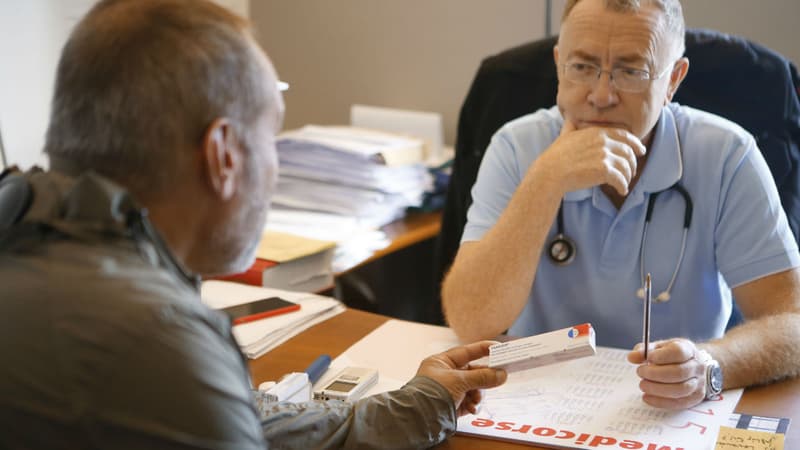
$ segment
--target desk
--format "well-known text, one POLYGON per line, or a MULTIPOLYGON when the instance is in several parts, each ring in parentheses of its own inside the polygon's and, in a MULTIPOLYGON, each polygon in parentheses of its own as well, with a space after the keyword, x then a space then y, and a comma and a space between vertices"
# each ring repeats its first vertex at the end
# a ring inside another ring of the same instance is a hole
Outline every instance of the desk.
POLYGON ((382 227, 391 242, 389 246, 374 253, 369 259, 342 273, 337 274, 333 296, 343 301, 346 305, 360 309, 401 319, 436 323, 442 320, 437 295, 439 280, 435 279, 434 256, 434 240, 440 231, 441 212, 421 213, 417 212, 382 227))
MULTIPOLYGON (((251 361, 250 368, 255 386, 264 381, 273 380, 288 372, 304 370, 318 355, 323 347, 334 359, 357 341, 388 320, 387 317, 352 309, 347 311, 300 334, 257 360, 251 361)), ((785 449, 800 449, 800 378, 767 386, 747 389, 735 411, 755 415, 787 417, 793 419, 786 437, 785 449)), ((494 449, 530 449, 535 447, 456 435, 438 446, 439 449, 473 449, 486 448, 488 444, 494 449)))
POLYGON ((437 236, 440 230, 441 224, 441 211, 435 211, 433 212, 422 212, 410 213, 404 217, 388 224, 382 227, 381 230, 386 233, 387 237, 390 241, 390 245, 383 249, 376 251, 371 257, 355 266, 343 272, 345 274, 398 251, 433 238, 437 236))

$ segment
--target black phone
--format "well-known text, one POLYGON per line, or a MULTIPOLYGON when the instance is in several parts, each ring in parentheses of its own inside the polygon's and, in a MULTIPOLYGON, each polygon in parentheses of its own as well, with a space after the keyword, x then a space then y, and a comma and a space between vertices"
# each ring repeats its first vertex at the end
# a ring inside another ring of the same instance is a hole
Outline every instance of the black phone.
POLYGON ((245 323, 263 318, 299 310, 300 305, 278 297, 271 297, 251 302, 220 309, 224 312, 231 318, 234 324, 245 323))

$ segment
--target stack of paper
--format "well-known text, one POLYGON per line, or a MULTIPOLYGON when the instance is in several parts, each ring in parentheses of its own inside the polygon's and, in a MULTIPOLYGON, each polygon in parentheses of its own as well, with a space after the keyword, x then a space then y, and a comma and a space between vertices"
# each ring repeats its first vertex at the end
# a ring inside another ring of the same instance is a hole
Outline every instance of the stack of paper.
POLYGON ((340 273, 350 269, 370 257, 375 252, 388 246, 390 242, 385 233, 372 226, 365 224, 354 217, 310 211, 287 209, 277 207, 270 209, 266 230, 284 232, 319 240, 336 242, 332 265, 333 272, 340 273))
POLYGON ((202 301, 211 307, 218 309, 271 297, 279 297, 301 305, 300 310, 234 326, 233 333, 241 349, 249 358, 254 359, 266 353, 299 333, 344 311, 345 307, 335 299, 308 293, 302 293, 250 286, 238 283, 212 280, 203 282, 201 289, 202 301))
POLYGON ((280 165, 280 176, 277 190, 272 200, 274 204, 297 209, 326 212, 354 218, 367 225, 379 227, 402 216, 407 207, 421 205, 425 192, 432 187, 432 179, 423 162, 423 144, 422 140, 377 131, 341 126, 326 127, 309 125, 298 130, 282 133, 277 143, 280 165))

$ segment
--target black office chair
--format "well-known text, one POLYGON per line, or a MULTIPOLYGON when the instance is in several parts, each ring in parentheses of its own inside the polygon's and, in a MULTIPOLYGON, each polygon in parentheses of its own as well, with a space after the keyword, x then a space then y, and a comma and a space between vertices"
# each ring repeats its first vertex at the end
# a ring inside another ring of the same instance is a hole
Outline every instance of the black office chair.
MULTIPOLYGON (((800 232, 800 104, 798 97, 800 81, 796 67, 782 56, 762 46, 738 37, 707 30, 686 30, 686 55, 690 61, 689 73, 673 99, 677 102, 715 113, 738 123, 754 135, 772 173, 779 191, 781 200, 796 238, 800 232)), ((434 302, 426 312, 425 320, 432 323, 443 323, 438 288, 457 251, 466 220, 466 213, 472 201, 470 191, 474 183, 483 154, 493 134, 505 123, 518 117, 556 104, 557 79, 552 50, 558 37, 551 37, 510 49, 485 59, 478 70, 461 110, 457 134, 454 165, 444 210, 442 228, 436 244, 435 276, 438 281, 434 302)))

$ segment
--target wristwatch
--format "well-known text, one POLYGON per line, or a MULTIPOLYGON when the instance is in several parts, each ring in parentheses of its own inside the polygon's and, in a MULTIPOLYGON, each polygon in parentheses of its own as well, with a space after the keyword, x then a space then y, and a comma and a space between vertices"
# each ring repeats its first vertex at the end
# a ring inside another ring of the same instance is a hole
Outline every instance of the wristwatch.
POLYGON ((721 368, 718 362, 705 350, 699 350, 694 357, 705 366, 705 399, 712 399, 721 393, 723 385, 723 378, 721 368))

